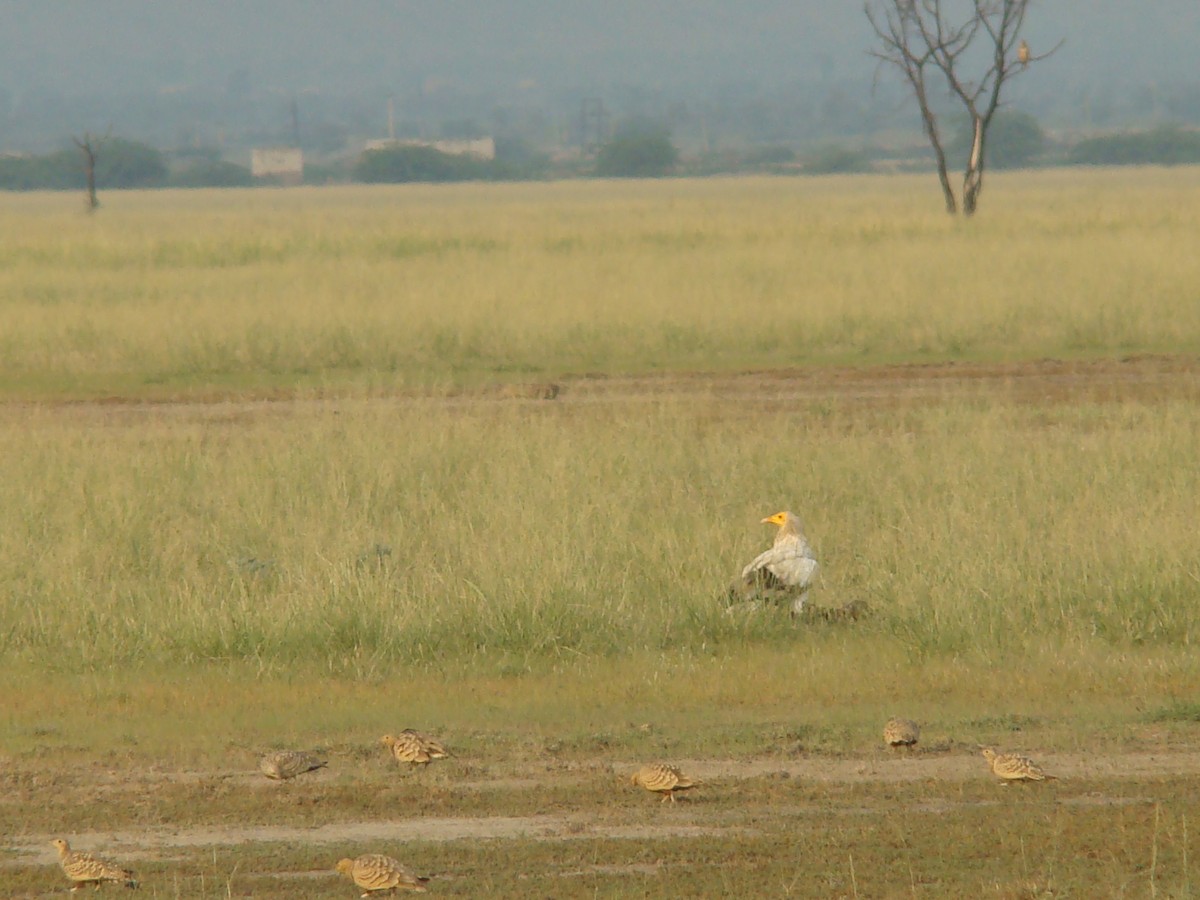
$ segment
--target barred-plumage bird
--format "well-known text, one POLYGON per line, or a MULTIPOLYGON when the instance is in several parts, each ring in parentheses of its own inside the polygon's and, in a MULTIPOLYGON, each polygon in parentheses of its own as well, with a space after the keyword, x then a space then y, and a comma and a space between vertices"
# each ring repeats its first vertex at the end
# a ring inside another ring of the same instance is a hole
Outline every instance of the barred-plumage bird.
POLYGON ((366 897, 375 892, 402 890, 423 892, 427 890, 424 885, 428 878, 414 875, 395 859, 384 854, 362 854, 355 859, 343 858, 337 863, 336 870, 340 873, 349 876, 358 888, 363 889, 362 897, 366 897))
POLYGON ((274 780, 288 780, 308 772, 327 766, 327 761, 310 752, 285 750, 268 753, 260 759, 259 768, 263 775, 274 780))
POLYGON ((986 748, 981 751, 992 771, 1002 782, 1017 781, 1036 781, 1055 780, 1056 776, 1046 774, 1040 767, 1027 757, 1018 754, 1002 753, 998 754, 990 748, 986 748))
POLYGON ((772 546, 744 567, 740 578, 731 585, 728 595, 731 601, 767 600, 773 602, 790 602, 793 615, 801 614, 807 601, 809 589, 819 569, 815 556, 803 532, 801 520, 791 512, 782 511, 761 520, 763 524, 776 524, 779 528, 772 546))
POLYGON ((62 870, 74 884, 70 890, 74 891, 84 884, 92 884, 98 889, 103 882, 122 883, 134 889, 137 885, 133 872, 119 867, 89 853, 72 851, 67 840, 57 839, 50 842, 58 851, 62 870))
POLYGON ((632 784, 640 786, 649 791, 662 794, 662 800, 675 802, 675 793, 699 786, 702 782, 687 777, 675 766, 658 763, 644 766, 631 775, 630 780, 632 784))
POLYGON ((397 762, 426 765, 432 760, 445 758, 450 755, 441 743, 412 729, 406 729, 394 736, 390 734, 382 736, 381 743, 388 747, 397 762))
POLYGON ((911 720, 892 716, 885 725, 883 735, 884 742, 893 747, 911 747, 918 743, 920 732, 918 724, 911 720))

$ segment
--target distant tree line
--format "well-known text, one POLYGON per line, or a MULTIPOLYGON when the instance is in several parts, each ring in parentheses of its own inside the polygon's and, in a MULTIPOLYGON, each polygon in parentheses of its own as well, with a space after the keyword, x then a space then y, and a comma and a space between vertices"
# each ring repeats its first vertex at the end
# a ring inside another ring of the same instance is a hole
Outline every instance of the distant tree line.
MULTIPOLYGON (((409 145, 365 152, 350 164, 305 166, 309 183, 354 182, 375 183, 534 180, 555 175, 610 177, 656 177, 746 171, 815 174, 871 172, 882 153, 830 143, 803 153, 776 144, 683 159, 672 142, 668 128, 642 120, 623 124, 598 151, 593 161, 555 167, 548 157, 521 141, 498 141, 495 160, 443 153, 431 147, 409 145)), ((989 165, 998 169, 1062 165, 1169 165, 1200 164, 1200 132, 1175 125, 1083 139, 1069 144, 1054 144, 1031 115, 1007 110, 996 116, 988 143, 989 165)), ((96 157, 95 179, 100 189, 239 187, 257 184, 247 168, 222 159, 216 150, 200 151, 170 159, 162 151, 141 142, 113 137, 104 140, 96 157)), ((42 156, 0 156, 0 190, 79 190, 85 185, 79 149, 70 147, 42 156)), ((950 141, 951 149, 966 147, 972 136, 966 123, 950 141)))
POLYGON ((1200 132, 1186 130, 1176 125, 1166 125, 1147 131, 1084 139, 1076 143, 1067 153, 1066 162, 1079 165, 1182 165, 1200 162, 1200 132))
MULTIPOLYGON (((102 189, 141 189, 171 187, 243 186, 254 183, 249 169, 215 158, 191 159, 172 169, 161 151, 144 143, 115 137, 97 142, 95 180, 102 189)), ((39 156, 0 156, 0 190, 65 190, 82 189, 85 177, 78 148, 74 147, 39 156)))

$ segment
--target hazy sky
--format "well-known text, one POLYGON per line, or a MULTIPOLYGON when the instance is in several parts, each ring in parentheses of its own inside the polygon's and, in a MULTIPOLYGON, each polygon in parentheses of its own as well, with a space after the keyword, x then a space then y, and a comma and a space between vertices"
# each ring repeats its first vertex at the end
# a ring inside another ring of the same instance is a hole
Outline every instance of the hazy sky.
MULTIPOLYGON (((326 91, 367 90, 422 81, 450 83, 467 90, 518 91, 593 84, 643 84, 649 88, 747 82, 773 86, 825 78, 853 78, 872 69, 864 53, 872 38, 858 0, 478 0, 145 0, 0 0, 0 87, 10 92, 167 92, 190 86, 224 87, 236 72, 259 88, 326 91)), ((1037 48, 1067 37, 1067 43, 1045 74, 1071 80, 1194 82, 1200 79, 1200 0, 1044 0, 1031 9, 1027 34, 1037 48)))

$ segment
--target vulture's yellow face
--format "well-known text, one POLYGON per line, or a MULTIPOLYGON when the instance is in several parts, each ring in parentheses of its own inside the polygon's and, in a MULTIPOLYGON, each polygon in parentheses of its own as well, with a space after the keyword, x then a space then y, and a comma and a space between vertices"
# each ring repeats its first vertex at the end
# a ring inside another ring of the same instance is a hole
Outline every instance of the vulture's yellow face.
POLYGON ((786 523, 789 515, 786 511, 782 511, 761 520, 762 524, 773 524, 782 528, 786 523))

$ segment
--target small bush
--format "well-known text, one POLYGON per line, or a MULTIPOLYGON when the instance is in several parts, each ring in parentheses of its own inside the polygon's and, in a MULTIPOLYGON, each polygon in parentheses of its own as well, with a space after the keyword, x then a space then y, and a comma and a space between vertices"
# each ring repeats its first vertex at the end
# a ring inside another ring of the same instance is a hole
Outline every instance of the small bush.
POLYGON ((112 137, 96 144, 96 182, 99 187, 114 189, 141 188, 162 186, 166 182, 168 171, 162 153, 154 147, 141 142, 112 137))
POLYGON ((491 174, 488 162, 475 157, 446 154, 432 147, 419 145, 407 145, 366 151, 362 155, 352 171, 356 180, 371 183, 442 182, 477 180, 488 178, 491 174))
POLYGON ((595 174, 602 177, 662 177, 673 173, 679 161, 679 153, 672 143, 666 129, 656 126, 639 124, 622 130, 610 141, 601 148, 597 156, 595 174))
MULTIPOLYGON (((994 169, 1012 169, 1029 167, 1038 161, 1045 152, 1049 142, 1042 128, 1033 116, 1017 111, 1002 111, 996 115, 988 129, 985 151, 987 167, 994 169)), ((950 158, 965 165, 971 150, 973 138, 973 126, 969 120, 963 119, 948 148, 950 158)))

